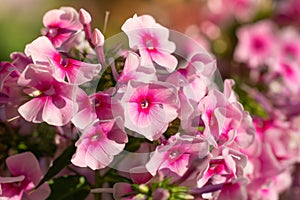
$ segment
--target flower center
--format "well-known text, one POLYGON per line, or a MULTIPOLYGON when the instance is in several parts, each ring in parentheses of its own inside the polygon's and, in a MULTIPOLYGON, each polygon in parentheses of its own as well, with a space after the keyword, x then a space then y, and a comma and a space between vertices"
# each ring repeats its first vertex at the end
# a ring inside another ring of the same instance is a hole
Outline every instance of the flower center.
POLYGON ((169 154, 169 158, 173 160, 177 159, 180 154, 180 150, 176 149, 174 150, 172 150, 169 154))
POLYGON ((146 45, 149 50, 153 50, 154 48, 154 42, 152 38, 151 39, 147 39, 146 41, 146 45))
POLYGON ((259 51, 263 51, 265 48, 265 44, 262 38, 257 37, 255 38, 254 39, 252 45, 255 50, 259 51))
POLYGON ((142 100, 140 104, 142 109, 146 109, 149 105, 149 102, 145 99, 143 100, 142 100))
POLYGON ((42 92, 44 93, 44 94, 48 96, 52 96, 56 94, 56 91, 54 87, 52 85, 50 88, 42 92))
POLYGON ((101 139, 101 133, 96 133, 96 134, 92 136, 91 140, 94 141, 99 141, 97 140, 101 139))
POLYGON ((57 37, 56 36, 58 33, 57 28, 50 28, 47 33, 47 36, 51 38, 57 37))
POLYGON ((69 59, 67 58, 61 58, 60 64, 64 67, 66 68, 67 67, 69 63, 69 59))

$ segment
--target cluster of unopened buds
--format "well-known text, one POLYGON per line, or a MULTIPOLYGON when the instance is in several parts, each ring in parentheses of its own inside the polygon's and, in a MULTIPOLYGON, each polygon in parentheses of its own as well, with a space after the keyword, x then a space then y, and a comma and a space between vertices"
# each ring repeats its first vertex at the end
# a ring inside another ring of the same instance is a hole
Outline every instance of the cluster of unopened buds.
MULTIPOLYGON (((158 23, 150 15, 134 16, 126 21, 121 28, 123 32, 106 40, 98 29, 91 31, 91 15, 81 8, 78 12, 72 8, 64 7, 47 12, 44 16, 42 35, 26 46, 24 53, 19 52, 11 54, 12 62, 1 62, 0 71, 1 121, 13 124, 19 132, 33 129, 33 124, 44 123, 56 127, 58 140, 57 158, 69 146, 75 146, 76 150, 68 164, 69 173, 60 172, 62 176, 75 172, 85 174, 78 167, 90 169, 98 173, 98 180, 91 179, 86 174, 85 179, 89 180, 88 188, 95 197, 101 194, 103 199, 109 199, 110 192, 117 199, 247 199, 247 188, 252 171, 247 157, 254 152, 247 148, 255 141, 255 130, 251 117, 243 108, 232 89, 233 80, 225 80, 222 90, 223 81, 218 76, 215 59, 191 39, 177 32, 169 30, 158 23), (71 131, 63 131, 72 126, 71 131)), ((44 177, 36 157, 30 151, 8 157, 6 161, 6 176, 0 173, 1 199, 46 199, 51 193, 49 185, 51 180, 45 181, 51 168, 44 177)), ((59 162, 53 161, 53 166, 59 162)))

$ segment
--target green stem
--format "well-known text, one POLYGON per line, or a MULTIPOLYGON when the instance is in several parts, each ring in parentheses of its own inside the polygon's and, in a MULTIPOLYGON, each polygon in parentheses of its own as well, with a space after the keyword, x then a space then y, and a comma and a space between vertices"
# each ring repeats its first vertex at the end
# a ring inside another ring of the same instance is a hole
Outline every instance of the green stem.
MULTIPOLYGON (((99 170, 95 170, 94 176, 95 180, 95 188, 101 188, 103 184, 103 181, 101 180, 102 178, 100 175, 100 174, 99 170)), ((101 193, 94 193, 94 199, 97 200, 101 200, 101 193)))

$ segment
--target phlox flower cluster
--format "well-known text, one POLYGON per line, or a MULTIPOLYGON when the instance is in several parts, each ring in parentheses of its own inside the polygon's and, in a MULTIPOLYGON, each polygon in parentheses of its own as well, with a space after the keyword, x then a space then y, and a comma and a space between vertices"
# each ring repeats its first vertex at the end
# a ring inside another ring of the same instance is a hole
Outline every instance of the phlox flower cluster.
MULTIPOLYGON (((261 158, 269 155, 273 144, 283 142, 280 132, 276 141, 270 139, 270 146, 260 145, 261 137, 255 138, 255 128, 249 113, 245 111, 233 90, 234 81, 230 79, 224 81, 224 87, 222 91, 215 82, 217 69, 215 59, 201 47, 190 48, 194 42, 183 40, 179 33, 172 32, 160 24, 150 15, 135 15, 125 21, 121 29, 126 37, 127 49, 121 45, 111 47, 108 39, 97 29, 91 30, 91 15, 82 8, 78 13, 74 8, 64 7, 46 12, 44 16, 42 35, 26 45, 25 51, 11 54, 11 62, 1 62, 0 74, 1 120, 6 123, 14 119, 19 118, 15 125, 20 130, 30 121, 29 131, 41 123, 56 127, 57 157, 69 146, 75 146, 76 150, 70 158, 71 163, 66 168, 71 171, 55 175, 64 177, 83 168, 98 173, 96 181, 90 180, 87 174, 85 178, 89 181, 88 188, 93 193, 102 193, 103 199, 109 192, 117 199, 247 199, 246 189, 260 186, 250 181, 268 175, 263 171, 256 170, 253 166, 260 161, 263 170, 270 168, 276 173, 282 170, 271 157, 266 165, 261 158), (78 129, 78 136, 72 128, 78 129)), ((45 199, 51 193, 48 184, 38 185, 42 175, 38 168, 38 164, 32 153, 22 153, 7 158, 7 167, 13 177, 0 177, 0 195, 5 199, 24 199, 28 198, 45 199), (33 168, 26 171, 30 162, 34 164, 35 174, 31 179, 33 168)), ((278 156, 282 165, 290 154, 278 148, 278 156)), ((277 73, 294 76, 278 66, 277 73)), ((258 58, 256 64, 266 60, 258 58)), ((53 166, 59 163, 51 160, 53 166)), ((277 122, 269 122, 276 127, 277 122)))
MULTIPOLYGON (((248 67, 250 74, 251 84, 258 86, 257 88, 246 86, 250 96, 261 105, 262 105, 265 111, 265 116, 254 116, 254 122, 257 132, 255 142, 245 152, 248 156, 249 161, 247 167, 251 183, 247 186, 249 194, 255 199, 279 199, 279 194, 288 189, 290 196, 286 198, 296 198, 295 195, 299 189, 296 183, 298 176, 293 176, 298 172, 297 166, 299 162, 299 139, 300 135, 298 123, 299 121, 299 80, 300 76, 299 72, 300 68, 299 55, 300 50, 299 41, 300 31, 294 26, 278 26, 277 21, 273 21, 265 19, 255 23, 241 26, 237 31, 238 43, 234 52, 234 58, 236 62, 248 67)), ((288 22, 283 17, 281 10, 290 8, 294 5, 293 9, 296 9, 296 1, 290 1, 279 4, 278 15, 283 21, 288 22)), ((290 13, 286 15, 295 15, 290 13)))

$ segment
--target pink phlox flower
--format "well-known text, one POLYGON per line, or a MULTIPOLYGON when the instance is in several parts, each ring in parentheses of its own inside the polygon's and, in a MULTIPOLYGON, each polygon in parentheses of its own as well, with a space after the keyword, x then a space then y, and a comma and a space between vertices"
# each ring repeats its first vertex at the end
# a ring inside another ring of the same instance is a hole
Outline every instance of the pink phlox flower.
POLYGON ((27 93, 33 98, 24 104, 20 106, 18 110, 21 115, 25 120, 30 121, 37 123, 46 122, 51 125, 60 126, 67 124, 70 121, 77 110, 76 105, 73 99, 75 97, 74 90, 74 86, 68 84, 64 82, 59 82, 52 76, 47 67, 38 65, 30 64, 26 68, 18 80, 18 85, 28 87, 28 89, 23 90, 27 93))
POLYGON ((267 144, 261 143, 259 147, 259 151, 258 151, 254 153, 259 153, 261 154, 257 155, 252 156, 252 155, 246 152, 246 153, 248 157, 248 162, 245 169, 245 174, 250 180, 249 189, 252 188, 262 187, 262 185, 267 184, 268 184, 271 179, 275 176, 279 174, 284 171, 285 166, 283 167, 272 151, 272 148, 270 144, 266 143, 267 144))
POLYGON ((216 156, 210 160, 210 163, 208 167, 205 171, 203 175, 198 177, 197 182, 197 186, 200 187, 204 186, 207 182, 209 182, 213 184, 217 184, 228 183, 239 178, 245 177, 243 175, 243 171, 246 166, 247 162, 247 158, 246 155, 234 149, 225 147, 225 148, 214 149, 211 154, 216 154, 216 156))
POLYGON ((239 62, 244 62, 248 63, 250 68, 258 68, 258 67, 268 63, 274 52, 276 42, 275 29, 273 24, 269 21, 260 21, 255 24, 251 25, 246 25, 240 28, 237 32, 238 41, 239 41, 234 53, 234 58, 239 62))
POLYGON ((157 78, 154 72, 148 69, 143 67, 140 65, 141 61, 141 58, 136 54, 132 52, 128 52, 123 70, 122 71, 118 80, 119 83, 123 83, 126 84, 131 80, 137 80, 145 82, 156 81, 157 81, 157 78))
POLYGON ((141 57, 141 65, 147 67, 153 67, 153 62, 165 68, 170 72, 174 71, 176 67, 178 62, 176 58, 171 54, 175 52, 176 47, 174 43, 168 40, 169 36, 169 30, 161 25, 157 23, 153 17, 149 15, 145 15, 139 16, 135 15, 131 18, 127 19, 121 28, 127 35, 129 39, 129 44, 130 48, 138 50, 141 57))
POLYGON ((161 82, 147 83, 140 82, 131 80, 133 81, 128 81, 128 85, 124 94, 121 100, 122 105, 124 109, 125 121, 125 127, 135 132, 144 136, 148 139, 152 141, 157 139, 165 132, 167 128, 169 123, 175 119, 178 115, 177 111, 179 107, 178 97, 178 93, 177 89, 173 86, 169 84, 161 82))
POLYGON ((290 165, 298 161, 299 160, 298 155, 299 157, 299 147, 297 144, 300 138, 298 130, 291 127, 290 121, 285 121, 277 120, 272 123, 272 126, 268 127, 263 133, 263 142, 271 146, 272 152, 282 167, 290 165))
POLYGON ((228 103, 225 98, 223 93, 215 89, 208 91, 207 97, 206 95, 200 102, 199 101, 198 108, 199 110, 202 115, 201 118, 203 120, 205 127, 203 134, 208 140, 211 145, 217 146, 217 141, 223 129, 226 130, 229 123, 228 120, 232 120, 226 118, 226 107, 228 103))
POLYGON ((187 170, 192 160, 196 158, 200 158, 206 156, 208 153, 208 146, 207 142, 200 138, 192 136, 180 136, 178 132, 175 136, 170 137, 167 144, 158 146, 151 156, 147 164, 145 165, 147 170, 154 176, 160 170, 166 169, 171 171, 180 176, 182 176, 187 170))
POLYGON ((114 95, 114 91, 115 92, 113 88, 111 88, 105 91, 99 92, 98 92, 90 96, 89 98, 92 104, 93 109, 95 110, 96 115, 99 120, 106 120, 113 119, 117 117, 124 119, 124 110, 118 97, 114 95))
POLYGON ((283 59, 279 59, 273 63, 273 72, 280 75, 280 77, 282 77, 284 84, 285 82, 285 86, 284 88, 289 90, 290 91, 294 94, 296 94, 299 92, 300 88, 299 84, 295 84, 295 82, 297 82, 299 80, 300 74, 299 62, 297 62, 292 60, 281 58, 283 59))
POLYGON ((278 52, 276 52, 276 57, 281 57, 299 62, 300 60, 300 41, 299 43, 300 37, 299 33, 295 28, 291 27, 288 27, 283 29, 278 33, 279 45, 278 52))
POLYGON ((88 167, 94 170, 103 168, 109 165, 113 160, 114 156, 119 154, 124 148, 128 140, 127 136, 124 130, 123 123, 120 118, 110 120, 102 121, 97 120, 91 125, 86 128, 79 139, 75 145, 77 149, 71 160, 74 165, 81 167, 88 167))
POLYGON ((248 184, 247 188, 248 198, 263 200, 268 200, 279 199, 280 195, 290 187, 292 183, 291 173, 288 169, 279 174, 271 177, 266 181, 257 180, 253 180, 248 184))
POLYGON ((50 194, 50 188, 48 184, 49 183, 45 183, 36 189, 34 189, 39 183, 43 176, 41 169, 37 160, 34 155, 30 152, 22 153, 8 157, 6 160, 7 167, 13 177, 0 177, 0 193, 1 199, 6 200, 17 200, 30 199, 35 200, 46 199, 50 194))
POLYGON ((255 129, 253 125, 252 120, 248 112, 246 112, 242 106, 237 100, 235 95, 231 88, 233 84, 233 82, 229 80, 225 80, 224 85, 224 94, 214 89, 208 92, 207 96, 204 97, 200 102, 198 106, 199 109, 202 114, 201 118, 205 126, 204 134, 214 146, 219 145, 232 145, 233 142, 238 144, 241 147, 247 147, 253 142, 255 133, 255 129))
POLYGON ((69 7, 62 7, 59 9, 54 9, 49 11, 44 15, 43 19, 43 23, 46 28, 42 29, 42 34, 46 36, 52 43, 55 47, 60 47, 63 43, 69 39, 71 35, 75 33, 79 30, 83 29, 83 27, 79 20, 79 15, 77 11, 73 8, 69 7))
POLYGON ((56 78, 60 81, 65 81, 66 78, 70 84, 81 84, 89 81, 100 72, 101 68, 101 64, 92 64, 83 62, 70 58, 65 58, 60 54, 46 37, 43 36, 38 38, 31 43, 26 46, 25 51, 26 55, 30 56, 35 64, 45 65, 50 69, 54 76, 56 78))
POLYGON ((186 66, 178 69, 167 78, 167 82, 169 82, 179 87, 182 87, 182 89, 187 98, 192 100, 198 103, 207 93, 209 88, 213 87, 211 84, 214 73, 216 69, 216 62, 211 56, 206 53, 198 53, 189 58, 186 66))
POLYGON ((211 85, 211 81, 214 72, 216 68, 215 61, 211 56, 204 52, 205 53, 198 53, 192 56, 189 60, 185 67, 180 68, 167 77, 166 82, 170 83, 176 86, 179 90, 179 98, 181 107, 179 110, 179 117, 181 121, 182 128, 186 129, 190 129, 192 132, 192 127, 197 128, 199 124, 199 119, 200 113, 198 109, 195 109, 198 103, 207 93, 209 88, 214 87, 211 85))
POLYGON ((241 103, 238 102, 238 98, 234 91, 233 92, 232 87, 235 85, 234 81, 230 79, 226 79, 224 82, 224 95, 226 99, 227 99, 229 103, 226 108, 226 117, 232 119, 232 120, 230 124, 230 129, 232 129, 236 131, 236 136, 234 140, 240 147, 245 148, 252 144, 254 140, 256 130, 255 129, 252 119, 250 115, 247 111, 245 111, 241 103))
POLYGON ((206 17, 223 27, 225 23, 228 27, 228 23, 233 23, 234 18, 239 21, 241 22, 245 22, 250 20, 256 13, 258 9, 259 3, 259 1, 255 0, 212 0, 207 2, 207 6, 204 12, 210 11, 209 12, 206 17))

